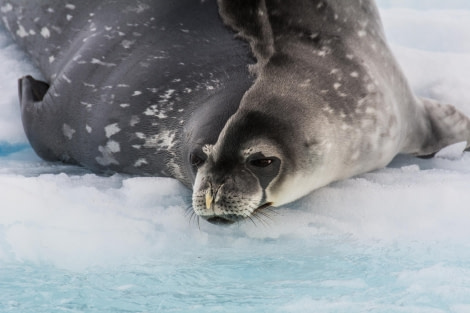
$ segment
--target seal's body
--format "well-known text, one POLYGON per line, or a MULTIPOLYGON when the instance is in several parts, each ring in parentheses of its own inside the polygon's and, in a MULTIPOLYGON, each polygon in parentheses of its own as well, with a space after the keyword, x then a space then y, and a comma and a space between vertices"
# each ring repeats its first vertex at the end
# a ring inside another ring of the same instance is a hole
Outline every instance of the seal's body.
POLYGON ((398 152, 421 156, 429 155, 452 143, 470 140, 470 120, 451 106, 414 96, 387 45, 375 4, 368 0, 298 0, 286 2, 279 0, 218 0, 219 18, 214 1, 141 1, 136 5, 110 0, 93 5, 93 1, 48 5, 2 1, 1 11, 6 25, 42 69, 51 87, 28 77, 20 81, 21 100, 24 126, 33 147, 46 159, 74 162, 99 171, 108 170, 136 174, 169 175, 193 187, 193 205, 195 213, 214 223, 229 223, 261 214, 263 209, 288 203, 328 183, 385 166, 398 152), (43 9, 37 20, 27 15, 31 6, 43 9), (246 68, 251 61, 250 51, 257 61, 251 69, 256 78, 253 82, 246 68), (251 46, 241 43, 222 23, 219 17, 251 46), (61 11, 56 20, 44 16, 61 11))
POLYGON ((219 16, 216 2, 187 0, 169 1, 140 1, 133 3, 124 0, 88 1, 19 1, 1 1, 2 19, 19 44, 27 51, 42 72, 49 87, 29 77, 20 80, 20 95, 24 128, 31 143, 38 154, 45 159, 79 164, 98 172, 121 172, 140 175, 171 176, 177 178, 190 187, 194 179, 189 160, 190 152, 195 146, 215 142, 228 117, 237 110, 242 96, 254 79, 248 72, 247 64, 253 61, 248 44, 234 37, 233 31, 226 27, 219 16))

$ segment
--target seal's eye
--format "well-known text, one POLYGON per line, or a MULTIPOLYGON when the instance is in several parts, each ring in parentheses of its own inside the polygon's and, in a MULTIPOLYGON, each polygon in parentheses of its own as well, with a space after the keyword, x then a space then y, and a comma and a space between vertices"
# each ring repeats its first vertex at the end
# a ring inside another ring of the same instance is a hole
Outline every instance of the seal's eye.
POLYGON ((263 168, 267 167, 273 163, 273 159, 265 158, 261 158, 263 159, 255 159, 250 161, 250 165, 254 166, 255 167, 263 168))
POLYGON ((206 161, 195 153, 191 153, 190 156, 190 162, 192 166, 199 167, 206 161))

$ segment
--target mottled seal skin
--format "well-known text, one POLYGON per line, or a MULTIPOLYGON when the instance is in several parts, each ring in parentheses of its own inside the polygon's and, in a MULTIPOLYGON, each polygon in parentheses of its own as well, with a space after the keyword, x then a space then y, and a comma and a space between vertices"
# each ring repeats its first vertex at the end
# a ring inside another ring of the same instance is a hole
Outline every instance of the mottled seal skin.
POLYGON ((420 156, 430 155, 450 144, 463 141, 470 143, 470 120, 452 106, 440 104, 432 100, 419 98, 414 95, 387 45, 377 9, 372 0, 297 0, 288 2, 280 0, 219 0, 220 10, 225 22, 249 42, 258 62, 253 68, 258 78, 244 96, 238 109, 224 127, 215 145, 206 147, 201 155, 193 195, 193 206, 198 215, 220 223, 230 223, 245 217, 265 219, 262 210, 268 206, 279 206, 293 201, 326 184, 385 166, 400 152, 420 156))
POLYGON ((264 220, 267 208, 291 202, 331 182, 383 167, 397 154, 429 155, 452 143, 470 140, 470 120, 453 107, 413 95, 385 40, 378 12, 373 2, 368 0, 232 0, 206 1, 187 0, 126 2, 122 1, 73 1, 63 2, 18 0, 0 2, 3 22, 17 40, 30 54, 44 74, 46 83, 27 77, 20 80, 20 96, 25 130, 35 150, 45 159, 77 163, 97 171, 114 171, 143 175, 161 175, 175 177, 193 189, 193 207, 196 214, 213 223, 228 224, 247 218, 264 220), (250 68, 255 78, 254 82, 247 69, 254 56, 256 63, 250 68), (243 41, 235 39, 234 30, 243 41))
POLYGON ((38 155, 47 160, 79 164, 100 173, 120 172, 138 175, 169 176, 176 178, 191 188, 195 173, 189 160, 191 151, 206 144, 215 142, 227 119, 237 110, 241 98, 254 80, 246 65, 254 62, 248 43, 234 37, 233 31, 224 25, 215 0, 202 1, 190 0, 146 0, 140 1, 110 0, 99 1, 81 0, 60 1, 40 0, 36 1, 17 0, 13 1, 0 1, 0 13, 5 26, 19 45, 26 50, 44 75, 44 83, 27 76, 20 80, 19 84, 23 124, 27 137, 38 155))

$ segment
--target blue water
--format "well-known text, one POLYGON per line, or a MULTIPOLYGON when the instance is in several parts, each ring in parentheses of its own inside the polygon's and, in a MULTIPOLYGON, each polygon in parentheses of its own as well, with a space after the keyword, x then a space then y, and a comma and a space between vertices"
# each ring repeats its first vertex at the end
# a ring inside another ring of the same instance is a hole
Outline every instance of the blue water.
POLYGON ((413 243, 390 244, 370 243, 366 245, 344 238, 322 238, 304 243, 286 238, 277 240, 253 240, 240 247, 236 245, 211 244, 184 251, 169 251, 165 254, 143 260, 131 259, 126 264, 93 267, 79 270, 65 270, 47 264, 17 263, 2 263, 0 270, 0 312, 242 312, 465 312, 470 308, 470 252, 469 247, 413 243))
POLYGON ((30 145, 27 143, 23 143, 15 144, 4 142, 0 142, 0 157, 2 157, 10 155, 26 149, 30 148, 30 145))

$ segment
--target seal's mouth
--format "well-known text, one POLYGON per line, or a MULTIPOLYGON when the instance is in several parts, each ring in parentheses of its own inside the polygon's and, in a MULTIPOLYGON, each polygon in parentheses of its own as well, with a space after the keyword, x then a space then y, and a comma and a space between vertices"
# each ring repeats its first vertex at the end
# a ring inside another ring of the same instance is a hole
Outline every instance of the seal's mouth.
POLYGON ((220 225, 224 226, 233 224, 236 221, 230 220, 229 219, 219 216, 215 216, 207 219, 207 221, 211 223, 216 225, 220 225))
POLYGON ((208 216, 204 217, 207 221, 211 223, 216 225, 227 226, 244 219, 248 218, 252 215, 256 215, 256 212, 264 209, 268 207, 272 206, 273 202, 268 202, 264 204, 255 209, 250 216, 246 216, 234 214, 208 216))

